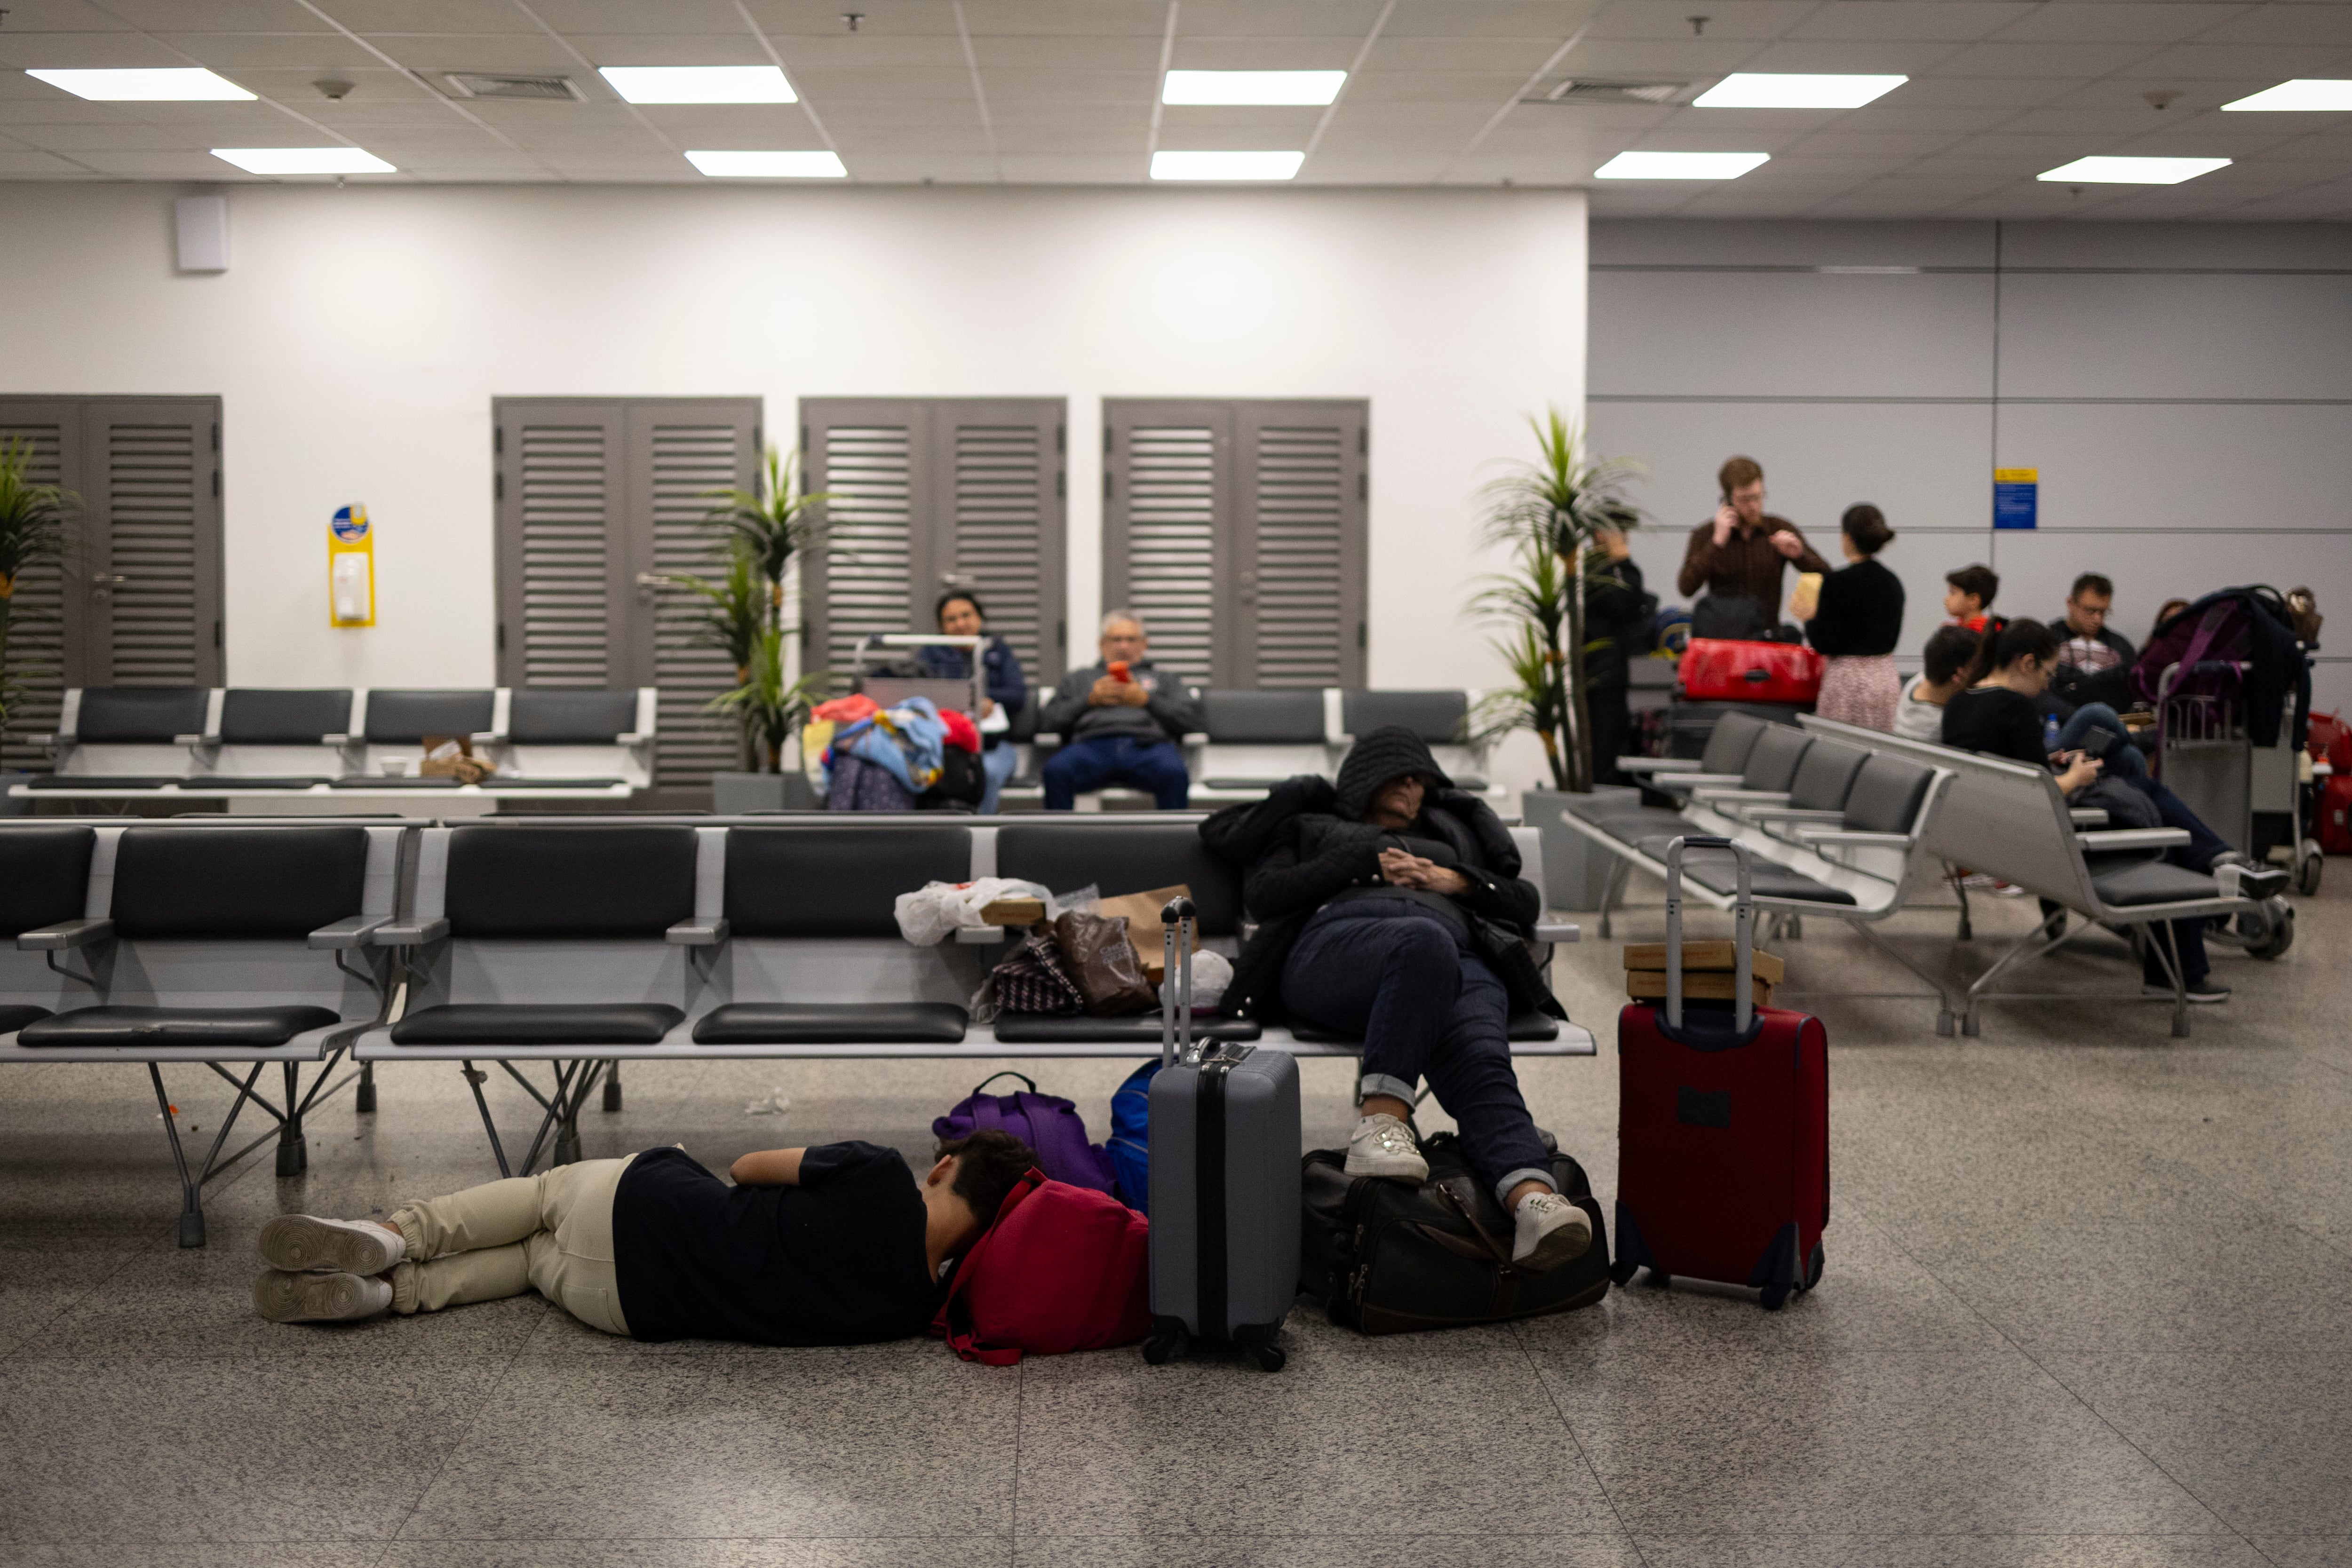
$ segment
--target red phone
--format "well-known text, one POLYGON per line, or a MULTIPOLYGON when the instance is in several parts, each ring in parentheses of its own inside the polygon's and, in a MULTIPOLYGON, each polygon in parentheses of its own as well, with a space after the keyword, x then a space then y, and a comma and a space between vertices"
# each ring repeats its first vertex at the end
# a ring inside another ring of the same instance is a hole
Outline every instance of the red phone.
POLYGON ((1129 684, 1131 680, 1129 664, 1125 661, 1110 661, 1108 665, 1108 673, 1112 679, 1122 684, 1129 684))

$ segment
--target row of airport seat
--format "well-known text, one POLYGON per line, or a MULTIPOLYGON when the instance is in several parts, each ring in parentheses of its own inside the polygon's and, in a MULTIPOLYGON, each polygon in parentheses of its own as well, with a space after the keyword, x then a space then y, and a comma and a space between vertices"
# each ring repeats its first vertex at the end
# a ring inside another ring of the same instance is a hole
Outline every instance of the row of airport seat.
MULTIPOLYGON (((466 1071, 501 1174, 577 1156, 579 1112, 621 1062, 743 1057, 1145 1057, 1159 1047, 1160 1017, 1003 1016, 975 1022, 965 1009, 1006 934, 992 927, 937 947, 914 947, 898 931, 896 897, 928 883, 999 874, 1112 893, 1186 884, 1200 912, 1203 944, 1232 956, 1246 929, 1238 879, 1201 845, 1197 814, 991 822, 919 817, 518 819, 456 825, 351 821, 129 823, 18 820, 0 833, 0 1064, 76 1061, 146 1066, 182 1172, 184 1245, 201 1245, 203 1183, 245 1150, 223 1155, 238 1113, 252 1103, 276 1120, 280 1175, 303 1168, 303 1113, 352 1080, 330 1080, 340 1061, 449 1061, 466 1071), (183 1151, 162 1074, 172 1064, 203 1065, 239 1090, 200 1159, 183 1151), (527 1146, 511 1158, 482 1092, 478 1061, 520 1079, 546 1112, 527 1146), (518 1070, 534 1061, 552 1068, 551 1091, 518 1070), (260 1080, 273 1063, 284 1076, 277 1099, 260 1080)), ((1205 1030, 1306 1055, 1349 1054, 1360 1041, 1244 1019, 1206 1019, 1205 1030)), ((1531 1015, 1511 1020, 1517 1051, 1591 1055, 1589 1030, 1531 1015)), ((1535 833, 1520 829, 1528 875, 1541 882, 1535 833)), ((1538 944, 1575 939, 1574 926, 1543 925, 1538 944)), ((361 1077, 362 1109, 372 1109, 372 1077, 361 1077)))

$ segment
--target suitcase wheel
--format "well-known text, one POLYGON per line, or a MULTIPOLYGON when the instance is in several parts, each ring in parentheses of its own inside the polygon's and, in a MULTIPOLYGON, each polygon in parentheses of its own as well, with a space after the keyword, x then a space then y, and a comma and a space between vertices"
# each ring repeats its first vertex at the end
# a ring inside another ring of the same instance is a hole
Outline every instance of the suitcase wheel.
POLYGON ((1612 1283, 1619 1287, 1628 1284, 1642 1266, 1636 1262, 1622 1260, 1612 1264, 1609 1273, 1612 1283))
POLYGON ((1180 1326, 1157 1329, 1144 1341, 1143 1352, 1147 1364, 1160 1365, 1182 1357, 1188 1347, 1190 1336, 1184 1329, 1180 1326))
POLYGON ((1671 1286, 1674 1277, 1668 1272, 1653 1267, 1648 1270, 1646 1283, 1653 1288, 1664 1289, 1671 1286))
POLYGON ((1790 1287, 1787 1285, 1775 1285, 1762 1289, 1759 1296, 1759 1303, 1766 1312, 1778 1312, 1782 1308, 1789 1297, 1790 1287))
POLYGON ((1286 1363, 1286 1354, 1280 1346, 1269 1342, 1253 1342, 1249 1347, 1262 1371, 1268 1373, 1279 1372, 1286 1363))
POLYGON ((1809 1291, 1818 1285, 1823 1274, 1825 1264, 1825 1253, 1823 1244, 1817 1242, 1809 1260, 1805 1277, 1800 1290, 1809 1291))

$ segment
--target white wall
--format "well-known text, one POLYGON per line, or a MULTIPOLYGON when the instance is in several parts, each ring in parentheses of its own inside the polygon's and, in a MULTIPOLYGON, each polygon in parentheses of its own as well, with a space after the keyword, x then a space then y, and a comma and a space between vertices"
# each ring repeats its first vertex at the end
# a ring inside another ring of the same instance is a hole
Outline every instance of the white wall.
POLYGON ((1876 502, 1901 536, 1884 558, 1907 586, 1904 651, 1913 658, 1939 617, 1944 571, 1979 559, 2001 573, 2000 608, 2014 615, 2055 616, 2074 574, 2098 570, 2116 581, 2116 624, 2137 643, 2164 599, 2249 581, 2315 588, 2335 635, 2314 683, 2320 708, 2352 703, 2352 226, 1621 222, 1592 225, 1591 422, 1599 450, 1641 455, 1654 471, 1641 497, 1658 517, 1635 556, 1665 600, 1689 530, 1714 509, 1716 467, 1736 451, 1764 464, 1771 507, 1800 524, 1834 562, 1837 517, 1853 501, 1876 502), (1990 529, 1990 468, 2039 468, 2041 526, 2032 532, 1990 529))
POLYGON ((236 684, 488 685, 494 663, 490 402, 497 395, 762 395, 774 432, 809 395, 1060 395, 1070 399, 1069 612, 1074 632, 1099 612, 1099 399, 1115 396, 1360 396, 1371 400, 1370 674, 1379 686, 1475 685, 1497 675, 1481 632, 1464 623, 1475 491, 1494 458, 1525 454, 1524 412, 1581 400, 1584 357, 1584 200, 1576 193, 519 188, 238 188, 231 194, 232 269, 217 277, 173 273, 170 186, 0 184, 0 295, 11 302, 0 389, 23 393, 216 393, 224 397, 228 676, 236 684), (379 528, 379 625, 365 632, 327 626, 323 583, 324 523, 347 502, 363 502, 379 528))

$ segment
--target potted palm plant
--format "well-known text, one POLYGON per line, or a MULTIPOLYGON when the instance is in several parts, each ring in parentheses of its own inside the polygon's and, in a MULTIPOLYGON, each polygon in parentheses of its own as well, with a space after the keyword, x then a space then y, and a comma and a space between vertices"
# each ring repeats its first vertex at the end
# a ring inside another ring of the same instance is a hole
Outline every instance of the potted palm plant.
POLYGON ((721 812, 815 804, 794 759, 787 766, 787 753, 823 681, 819 675, 787 684, 784 678, 784 640, 798 631, 784 622, 784 581, 795 555, 816 538, 818 510, 830 496, 798 491, 796 457, 772 446, 764 455, 762 473, 751 491, 729 488, 706 493, 713 507, 708 521, 728 541, 729 570, 716 584, 691 577, 674 580, 710 601, 704 630, 708 643, 726 652, 736 670, 737 685, 709 704, 709 710, 736 721, 742 752, 744 771, 713 774, 713 806, 721 812))
MULTIPOLYGON (((31 472, 35 453, 29 439, 13 438, 0 444, 0 743, 5 743, 12 721, 19 713, 27 692, 26 678, 30 670, 14 648, 13 636, 19 613, 16 594, 27 573, 56 564, 63 552, 70 512, 79 504, 77 497, 57 486, 35 483, 31 472)), ((27 805, 9 793, 28 776, 7 768, 0 758, 0 814, 22 814, 27 805)))
MULTIPOLYGON (((1582 434, 1555 409, 1529 419, 1538 454, 1486 486, 1485 543, 1509 550, 1514 570, 1490 577, 1474 601, 1474 610, 1506 628, 1494 645, 1511 672, 1512 683, 1486 699, 1477 722, 1487 737, 1521 729, 1535 733, 1544 751, 1553 786, 1523 794, 1524 820, 1537 827, 1545 846, 1547 888, 1556 907, 1597 908, 1605 866, 1587 852, 1587 841, 1560 821, 1567 797, 1595 793, 1588 660, 1609 645, 1586 634, 1589 578, 1602 553, 1598 536, 1637 528, 1643 514, 1625 497, 1625 485, 1642 470, 1632 458, 1593 458, 1585 449, 1582 434)), ((1601 785, 1598 791, 1638 795, 1628 787, 1601 785)))

